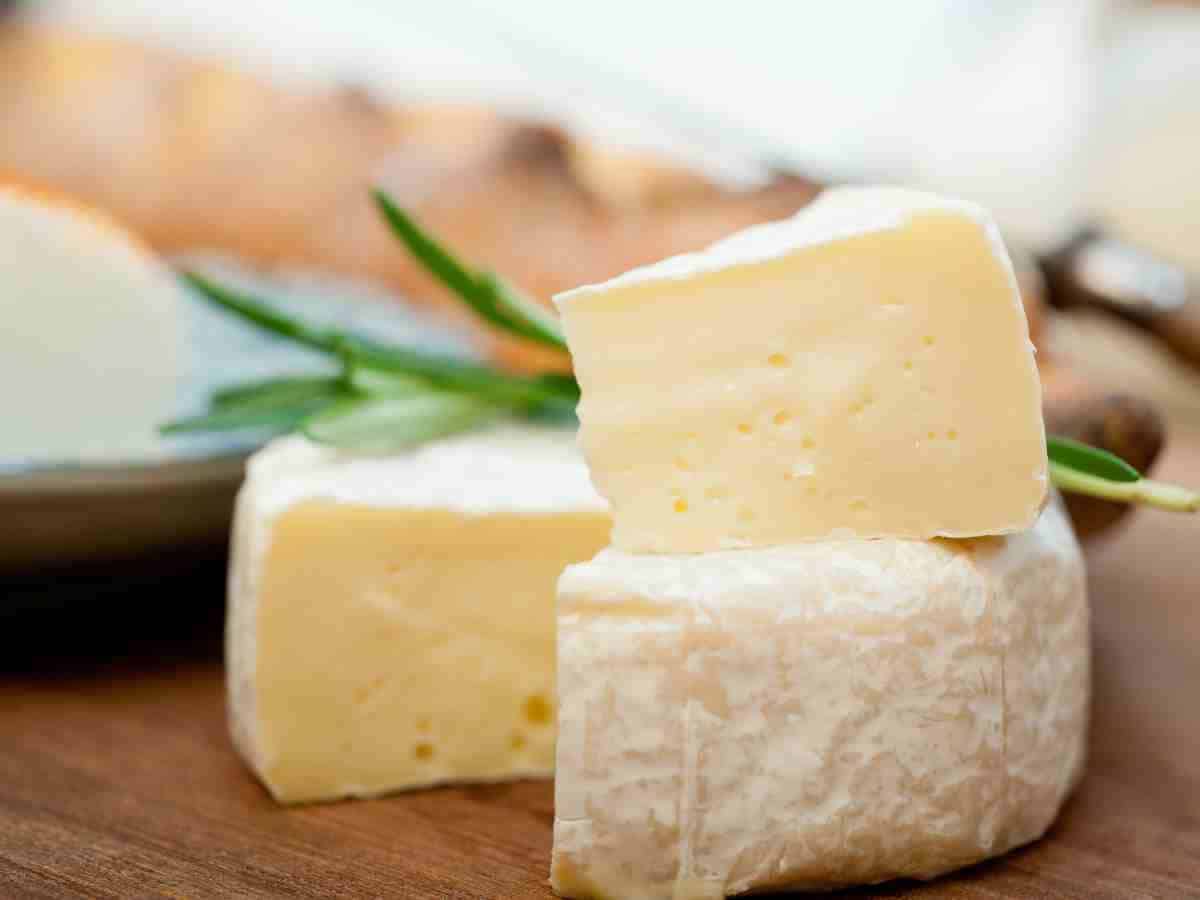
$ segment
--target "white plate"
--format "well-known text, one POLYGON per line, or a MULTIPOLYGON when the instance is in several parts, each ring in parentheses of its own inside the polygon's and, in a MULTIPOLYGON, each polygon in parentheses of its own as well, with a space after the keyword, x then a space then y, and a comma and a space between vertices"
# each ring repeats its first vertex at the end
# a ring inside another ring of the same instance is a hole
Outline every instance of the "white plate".
MULTIPOLYGON (((143 455, 115 460, 0 461, 0 571, 132 557, 173 548, 224 542, 227 536, 233 501, 241 480, 246 456, 266 439, 263 434, 231 433, 166 439, 148 445, 143 455)), ((341 282, 310 277, 256 278, 226 263, 205 260, 200 267, 223 280, 280 301, 289 310, 308 319, 401 343, 469 356, 469 343, 436 320, 390 297, 341 282)), ((180 416, 201 411, 211 390, 222 385, 281 374, 314 373, 330 370, 330 363, 320 355, 267 335, 189 296, 188 321, 190 372, 182 387, 178 406, 180 416)))

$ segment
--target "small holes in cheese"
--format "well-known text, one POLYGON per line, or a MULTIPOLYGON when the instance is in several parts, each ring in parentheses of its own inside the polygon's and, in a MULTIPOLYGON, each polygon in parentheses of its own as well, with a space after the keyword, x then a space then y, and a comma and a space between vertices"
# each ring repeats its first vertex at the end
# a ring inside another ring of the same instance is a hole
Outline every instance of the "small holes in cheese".
POLYGON ((413 754, 416 759, 422 761, 428 761, 432 759, 434 755, 434 750, 433 745, 427 742, 420 742, 414 746, 413 754))
POLYGON ((673 504, 674 511, 678 513, 686 513, 689 507, 688 502, 682 498, 676 498, 673 504))
POLYGON ((790 363, 790 359, 786 354, 780 353, 774 353, 767 357, 768 364, 773 367, 780 368, 788 366, 790 363))
POLYGON ((772 418, 773 424, 777 426, 785 426, 792 418, 791 413, 786 410, 777 411, 772 418))
POLYGON ((858 399, 853 402, 850 407, 850 411, 852 415, 862 415, 875 401, 875 395, 872 389, 868 387, 862 390, 858 399))
POLYGON ((523 707, 523 713, 526 720, 534 725, 543 725, 550 722, 552 715, 552 708, 548 701, 539 693, 528 697, 525 701, 523 707))
POLYGON ((737 425, 737 430, 740 434, 745 435, 750 435, 753 430, 752 426, 748 423, 743 422, 737 425))
POLYGON ((512 750, 523 750, 527 745, 527 739, 522 735, 518 733, 512 735, 510 742, 510 746, 512 750))
POLYGON ((388 678, 383 675, 372 678, 368 683, 359 686, 354 690, 353 697, 353 702, 359 705, 365 704, 384 684, 388 678))

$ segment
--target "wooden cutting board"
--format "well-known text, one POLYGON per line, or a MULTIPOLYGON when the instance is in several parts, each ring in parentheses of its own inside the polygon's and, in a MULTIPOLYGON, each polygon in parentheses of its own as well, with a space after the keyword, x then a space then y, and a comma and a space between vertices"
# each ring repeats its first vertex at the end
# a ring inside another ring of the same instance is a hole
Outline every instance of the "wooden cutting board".
MULTIPOLYGON (((0 595, 28 608, 0 621, 0 897, 255 897, 546 898, 553 806, 552 786, 542 783, 419 792, 380 800, 291 809, 277 807, 240 764, 226 736, 220 654, 222 559, 167 559, 111 571, 80 572, 56 581, 42 574, 0 584, 0 595)), ((1047 838, 1004 858, 928 884, 901 884, 850 893, 855 897, 968 898, 1200 898, 1200 520, 1142 512, 1126 531, 1089 547, 1094 626, 1095 696, 1088 776, 1047 838)), ((1200 431, 1178 437, 1160 474, 1200 483, 1200 431)))

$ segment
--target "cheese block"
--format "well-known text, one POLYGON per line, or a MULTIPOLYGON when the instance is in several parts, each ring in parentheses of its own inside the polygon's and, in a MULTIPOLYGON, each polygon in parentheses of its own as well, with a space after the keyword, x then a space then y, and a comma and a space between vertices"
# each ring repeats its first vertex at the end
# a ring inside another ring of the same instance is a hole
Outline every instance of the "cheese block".
POLYGON ((170 270, 119 226, 92 212, 52 197, 0 184, 0 378, 5 386, 0 389, 0 461, 101 461, 140 453, 157 443, 157 426, 171 416, 183 367, 182 295, 170 270))
POLYGON ((976 206, 907 190, 883 188, 833 189, 789 220, 751 228, 700 253, 675 258, 557 298, 582 391, 581 440, 597 488, 613 507, 615 547, 636 552, 694 552, 847 537, 966 537, 1017 532, 1031 526, 1046 499, 1047 464, 1038 375, 1013 268, 993 222, 976 206))
POLYGON ((227 664, 231 723, 236 746, 276 799, 286 803, 363 796, 454 781, 486 781, 552 774, 554 731, 555 582, 566 564, 591 557, 607 541, 610 524, 604 504, 593 491, 570 431, 513 427, 442 440, 399 455, 373 457, 340 452, 291 437, 273 444, 251 460, 236 511, 229 589, 227 664))
POLYGON ((559 730, 552 884, 563 897, 623 900, 709 900, 754 890, 820 890, 903 877, 929 878, 1001 853, 1043 834, 1082 772, 1089 691, 1088 616, 1081 551, 1057 502, 1026 533, 967 541, 852 540, 694 555, 633 555, 610 549, 564 572, 559 589, 559 730))

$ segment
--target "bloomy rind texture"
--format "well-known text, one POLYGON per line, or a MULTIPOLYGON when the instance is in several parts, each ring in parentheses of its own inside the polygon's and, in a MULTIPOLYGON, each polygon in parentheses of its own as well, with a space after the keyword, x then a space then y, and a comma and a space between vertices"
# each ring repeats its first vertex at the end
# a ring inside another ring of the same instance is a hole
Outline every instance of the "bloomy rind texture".
POLYGON ((1030 531, 1009 537, 956 542, 852 541, 686 556, 639 556, 608 550, 562 575, 559 600, 559 732, 552 884, 563 897, 632 900, 701 900, 770 889, 824 890, 903 877, 929 878, 1002 853, 1044 834, 1083 769, 1089 688, 1088 619, 1081 552, 1059 504, 1053 504, 1030 531))
POLYGON ((599 284, 581 286, 556 295, 553 302, 563 311, 580 298, 624 288, 685 279, 779 259, 806 248, 847 239, 864 234, 895 229, 903 225, 907 219, 925 212, 956 212, 975 221, 982 227, 998 258, 1008 261, 1008 254, 997 226, 983 207, 973 203, 912 189, 849 186, 826 190, 811 204, 790 218, 754 225, 716 242, 702 251, 674 256, 649 265, 638 267, 599 284))

